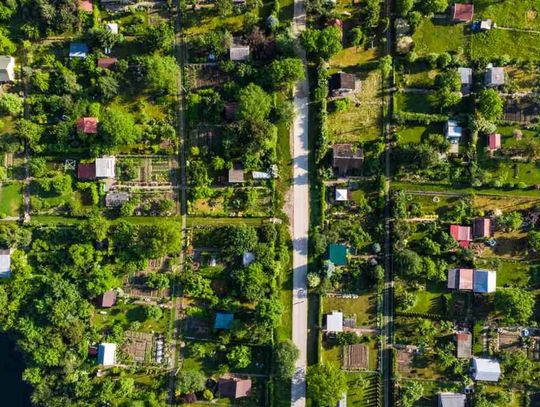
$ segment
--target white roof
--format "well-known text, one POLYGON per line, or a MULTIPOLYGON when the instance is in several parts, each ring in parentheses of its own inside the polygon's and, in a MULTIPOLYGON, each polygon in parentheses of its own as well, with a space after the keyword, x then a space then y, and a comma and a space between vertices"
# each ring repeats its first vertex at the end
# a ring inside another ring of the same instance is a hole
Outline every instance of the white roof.
POLYGON ((485 381, 498 382, 501 372, 500 365, 498 361, 494 359, 482 358, 477 358, 473 357, 473 380, 485 381))
POLYGON ((462 127, 458 126, 457 122, 453 120, 448 120, 447 124, 446 133, 446 138, 450 139, 453 138, 461 138, 462 134, 462 127))
POLYGON ((448 392, 444 392, 438 394, 439 402, 439 407, 465 407, 466 398, 465 394, 448 392))
POLYGON ((250 47, 248 46, 232 46, 229 51, 230 60, 235 61, 245 61, 249 59, 250 51, 250 47))
POLYGON ((463 67, 458 67, 458 72, 460 76, 461 82, 461 84, 471 84, 472 82, 472 70, 471 68, 463 67))
POLYGON ((107 23, 106 27, 107 27, 108 30, 114 34, 118 34, 119 30, 118 24, 116 23, 107 23))
POLYGON ((336 407, 347 407, 347 393, 344 393, 342 397, 338 402, 336 407))
POLYGON ((12 56, 8 56, 0 55, 0 82, 10 82, 14 80, 14 70, 15 60, 12 56))
POLYGON ((503 85, 505 82, 504 68, 502 67, 488 67, 488 68, 486 72, 485 79, 486 84, 491 85, 503 85))
POLYGON ((96 178, 115 178, 115 156, 105 156, 107 157, 97 158, 95 163, 96 171, 96 178))
POLYGON ((248 266, 255 261, 255 257, 254 253, 247 251, 243 253, 243 255, 242 262, 243 266, 248 266))
POLYGON ((348 199, 348 190, 346 189, 340 189, 336 188, 335 195, 335 200, 338 201, 347 201, 348 199))
POLYGON ((268 172, 254 171, 252 173, 252 178, 255 179, 270 179, 273 177, 268 172))
POLYGON ((492 20, 490 19, 485 19, 487 20, 482 20, 480 24, 480 29, 485 30, 490 30, 492 26, 492 20))
POLYGON ((11 276, 11 250, 1 250, 0 253, 0 278, 7 278, 11 276))
POLYGON ((343 332, 343 313, 341 312, 336 311, 332 311, 332 313, 327 315, 326 318, 326 331, 329 332, 343 332))
POLYGON ((115 365, 116 361, 116 349, 117 345, 113 343, 101 343, 98 348, 98 363, 104 366, 108 366, 115 365))

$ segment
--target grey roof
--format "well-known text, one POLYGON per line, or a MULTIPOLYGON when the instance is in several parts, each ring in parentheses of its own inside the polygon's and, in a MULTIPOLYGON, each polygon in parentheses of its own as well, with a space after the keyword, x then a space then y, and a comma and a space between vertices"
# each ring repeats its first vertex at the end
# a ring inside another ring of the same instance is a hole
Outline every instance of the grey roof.
POLYGON ((474 357, 473 359, 472 372, 473 380, 496 382, 499 380, 501 372, 500 365, 498 361, 494 359, 482 358, 478 358, 474 357))
POLYGON ((502 67, 491 67, 487 69, 485 76, 485 83, 488 85, 494 86, 503 85, 505 82, 504 68, 502 67))
POLYGON ((438 398, 438 407, 465 407, 466 396, 464 394, 456 393, 439 393, 438 398))
POLYGON ((130 196, 129 192, 123 192, 117 191, 115 192, 108 192, 106 195, 105 199, 105 203, 106 207, 111 207, 120 206, 129 201, 130 197, 130 196))
POLYGON ((230 60, 235 61, 245 61, 249 59, 250 53, 250 47, 248 46, 232 46, 229 51, 229 54, 230 60))
POLYGON ((473 72, 471 68, 463 67, 458 67, 458 72, 460 76, 461 84, 471 84, 472 82, 472 72, 473 72))
POLYGON ((12 62, 13 58, 14 57, 4 55, 0 55, 0 69, 4 69, 3 70, 7 69, 9 64, 12 62))

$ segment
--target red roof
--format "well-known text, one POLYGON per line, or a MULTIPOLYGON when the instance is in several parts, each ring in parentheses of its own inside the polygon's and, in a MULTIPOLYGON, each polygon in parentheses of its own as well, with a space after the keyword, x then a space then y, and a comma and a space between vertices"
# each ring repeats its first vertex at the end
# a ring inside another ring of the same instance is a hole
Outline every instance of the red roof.
POLYGON ((472 290, 473 288, 473 276, 474 272, 473 269, 458 269, 459 275, 459 280, 458 289, 463 290, 472 290))
POLYGON ((219 379, 218 386, 218 390, 221 396, 226 397, 234 398, 235 399, 249 396, 251 392, 252 382, 250 379, 219 379))
POLYGON ((455 240, 460 241, 470 241, 472 240, 471 233, 471 226, 451 225, 450 228, 450 233, 455 240))
POLYGON ((109 290, 98 297, 98 305, 103 308, 109 308, 115 305, 116 299, 116 292, 113 290, 109 290))
POLYGON ((77 131, 80 132, 87 134, 95 134, 97 133, 97 129, 98 119, 94 117, 82 117, 84 118, 80 118, 76 121, 77 131))
POLYGON ((85 180, 90 179, 94 179, 96 176, 96 170, 95 163, 92 163, 88 164, 79 164, 77 173, 78 179, 85 180))
POLYGON ((118 59, 117 58, 107 57, 105 58, 98 58, 97 62, 97 66, 100 68, 109 69, 113 67, 118 61, 118 59))
POLYGON ((488 136, 488 149, 491 150, 496 150, 500 148, 501 148, 501 135, 497 133, 493 133, 489 135, 488 136))
POLYGON ((474 8, 473 4, 466 4, 456 3, 452 8, 452 19, 456 21, 467 22, 471 21, 473 17, 474 12, 474 8))
POLYGON ((92 0, 79 0, 79 9, 84 12, 91 13, 93 12, 93 5, 92 0))

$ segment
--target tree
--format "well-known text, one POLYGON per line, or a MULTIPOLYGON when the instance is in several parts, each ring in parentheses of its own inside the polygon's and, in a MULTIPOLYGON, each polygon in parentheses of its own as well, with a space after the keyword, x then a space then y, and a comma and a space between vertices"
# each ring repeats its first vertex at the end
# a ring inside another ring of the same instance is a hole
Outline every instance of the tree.
POLYGON ((97 92, 101 97, 102 99, 106 101, 114 98, 118 93, 119 88, 119 84, 115 77, 111 75, 101 75, 97 80, 96 84, 97 92))
POLYGON ((361 29, 360 27, 354 27, 351 31, 350 37, 351 43, 354 47, 358 48, 363 44, 364 40, 364 34, 361 29))
POLYGON ((294 376, 295 370, 295 363, 299 356, 299 351, 293 342, 289 340, 285 340, 275 345, 274 350, 275 354, 274 363, 274 367, 276 376, 283 380, 290 380, 294 376))
POLYGON ((143 42, 147 49, 151 52, 157 51, 170 52, 173 48, 174 44, 175 34, 173 27, 168 22, 164 22, 157 26, 148 25, 145 32, 143 36, 143 42))
POLYGON ((273 298, 269 299, 263 298, 257 305, 255 309, 255 316, 256 320, 259 324, 268 326, 273 328, 278 327, 281 323, 281 319, 283 311, 283 307, 281 303, 277 299, 273 298))
POLYGON ((230 364, 236 368, 241 369, 246 368, 251 362, 251 350, 248 346, 242 345, 234 346, 227 354, 227 360, 230 364))
POLYGON ((422 7, 424 11, 424 13, 430 15, 428 14, 440 13, 444 12, 448 7, 448 0, 424 0, 422 3, 422 7))
POLYGON ((93 46, 105 49, 111 49, 115 45, 123 40, 122 36, 114 33, 110 30, 105 28, 99 27, 98 28, 94 28, 89 31, 89 41, 93 46))
POLYGON ((535 296, 532 292, 519 288, 498 289, 495 294, 495 308, 503 317, 508 324, 523 324, 527 323, 533 314, 535 303, 535 296))
POLYGON ((278 88, 292 85, 296 82, 303 79, 305 74, 304 71, 304 67, 301 59, 297 58, 284 58, 286 59, 274 60, 269 67, 269 76, 274 87, 278 88))
POLYGON ((390 55, 386 55, 379 60, 379 67, 381 70, 382 74, 385 79, 390 75, 392 68, 392 58, 390 55))
POLYGON ((99 132, 105 145, 109 146, 110 149, 119 146, 128 146, 133 144, 140 138, 140 131, 138 127, 136 127, 134 118, 132 114, 111 108, 107 108, 102 115, 99 125, 99 132))
POLYGON ((540 251, 540 231, 537 231, 533 230, 528 233, 528 242, 530 247, 533 248, 536 252, 540 251))
POLYGON ((231 14, 233 10, 233 4, 232 0, 216 0, 215 5, 216 9, 221 17, 224 17, 231 14))
POLYGON ((230 254, 236 255, 240 255, 247 251, 253 250, 256 246, 258 242, 257 230, 254 227, 246 225, 239 225, 237 226, 230 226, 223 229, 222 234, 222 241, 224 250, 230 254))
POLYGON ((526 353, 520 350, 510 351, 503 352, 501 360, 501 365, 503 373, 503 378, 504 382, 510 385, 522 384, 530 384, 534 379, 533 366, 534 368, 533 362, 528 358, 526 353))
POLYGON ((155 289, 163 289, 169 287, 170 283, 169 275, 165 273, 159 272, 152 272, 154 273, 150 273, 146 281, 146 285, 150 288, 155 289))
POLYGON ((24 103, 22 97, 18 96, 17 94, 4 92, 0 98, 0 110, 5 114, 13 116, 20 116, 23 112, 23 107, 24 103))
POLYGON ((206 379, 202 372, 198 370, 188 369, 181 369, 178 374, 177 379, 177 392, 181 394, 188 394, 196 392, 201 391, 205 388, 206 379))
POLYGON ((152 305, 145 308, 145 315, 147 319, 153 320, 157 320, 161 319, 163 315, 163 311, 162 310, 159 306, 155 305, 152 305))
POLYGON ((257 301, 263 299, 268 290, 268 279, 267 275, 264 271, 261 264, 257 262, 251 264, 247 267, 237 271, 234 274, 234 279, 237 285, 239 294, 240 295, 250 301, 257 301))
POLYGON ((29 147, 33 150, 37 152, 41 152, 43 148, 39 143, 43 132, 43 129, 37 124, 29 120, 24 119, 20 119, 17 123, 17 135, 22 139, 27 141, 29 147))
POLYGON ((331 57, 342 49, 342 31, 337 27, 330 26, 332 27, 327 27, 321 30, 310 28, 302 32, 301 39, 303 45, 307 52, 318 56, 324 60, 329 60, 331 57))
POLYGON ((326 407, 327 406, 335 406, 347 390, 347 380, 345 374, 340 368, 333 364, 319 364, 308 368, 307 377, 307 388, 308 398, 315 404, 326 407))
POLYGON ((421 275, 423 271, 423 267, 422 258, 415 252, 411 250, 406 249, 396 253, 395 260, 399 268, 399 272, 402 276, 406 277, 410 277, 417 278, 421 275))
POLYGON ((143 62, 145 70, 145 83, 148 87, 148 90, 158 95, 166 95, 173 94, 177 89, 177 85, 178 77, 180 73, 179 68, 174 57, 168 56, 163 56, 158 54, 154 54, 144 58, 143 62))
POLYGON ((501 215, 497 220, 498 224, 506 231, 511 231, 518 230, 521 226, 523 222, 523 217, 520 212, 514 211, 501 215))
POLYGON ((398 0, 397 3, 397 10, 399 14, 403 17, 407 16, 407 15, 412 9, 414 5, 414 0, 398 0))
POLYGON ((262 88, 252 83, 251 83, 241 90, 239 94, 239 104, 237 113, 237 117, 243 120, 256 123, 262 122, 266 120, 271 110, 271 98, 262 88))
POLYGON ((504 102, 495 89, 486 89, 481 92, 478 103, 478 111, 482 114, 485 119, 489 121, 493 121, 498 119, 503 115, 504 102))
POLYGON ((412 407, 416 401, 417 401, 423 396, 424 390, 423 386, 420 382, 414 381, 407 381, 402 384, 401 389, 401 405, 404 407, 412 407))

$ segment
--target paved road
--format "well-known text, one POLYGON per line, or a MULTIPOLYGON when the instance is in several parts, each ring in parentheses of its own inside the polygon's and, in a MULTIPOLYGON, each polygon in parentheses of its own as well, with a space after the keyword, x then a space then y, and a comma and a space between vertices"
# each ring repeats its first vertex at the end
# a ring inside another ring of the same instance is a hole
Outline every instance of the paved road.
MULTIPOLYGON (((391 150, 392 144, 390 130, 390 122, 392 115, 392 93, 394 89, 394 84, 387 80, 382 83, 384 83, 386 95, 386 104, 388 108, 388 112, 385 124, 386 149, 385 162, 385 173, 386 183, 385 187, 386 197, 386 202, 384 214, 385 220, 385 242, 384 247, 385 257, 384 261, 385 273, 383 297, 383 319, 382 342, 382 354, 383 358, 382 363, 383 395, 383 407, 391 407, 394 405, 393 379, 393 365, 392 356, 393 334, 393 307, 394 293, 393 266, 391 242, 391 222, 390 199, 391 165, 391 150)), ((392 14, 392 0, 385 0, 384 13, 390 20, 386 34, 386 40, 385 55, 392 55, 392 46, 393 42, 392 31, 393 22, 391 18, 392 14)))
MULTIPOLYGON (((293 127, 291 142, 294 168, 293 173, 294 180, 292 197, 293 203, 293 218, 291 222, 293 233, 293 296, 292 325, 292 340, 301 352, 296 364, 296 372, 292 382, 291 395, 291 407, 304 407, 306 403, 307 334, 308 316, 307 285, 306 280, 307 274, 308 252, 309 206, 308 151, 308 111, 309 89, 306 71, 306 79, 298 84, 295 90, 294 100, 296 115, 293 127)), ((294 7, 294 23, 293 28, 296 39, 305 27, 306 18, 303 0, 295 0, 294 7)), ((301 51, 301 56, 306 67, 305 54, 301 51)))

